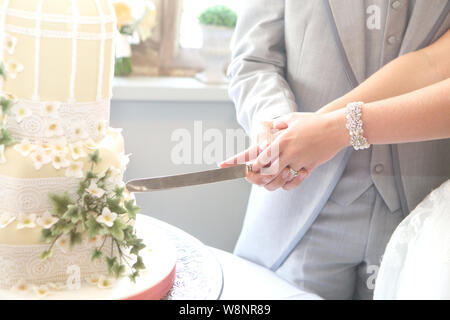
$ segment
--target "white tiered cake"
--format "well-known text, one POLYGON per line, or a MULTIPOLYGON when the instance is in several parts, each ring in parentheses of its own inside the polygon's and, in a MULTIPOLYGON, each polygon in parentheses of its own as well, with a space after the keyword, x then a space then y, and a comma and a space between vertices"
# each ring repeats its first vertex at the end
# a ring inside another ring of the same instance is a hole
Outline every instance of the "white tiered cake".
POLYGON ((67 277, 74 276, 71 283, 90 281, 104 287, 110 286, 110 275, 124 275, 129 271, 133 279, 143 267, 138 253, 144 246, 136 236, 132 227, 137 208, 132 197, 123 187, 123 175, 128 159, 124 152, 124 142, 120 131, 109 127, 110 100, 114 69, 114 47, 115 21, 114 8, 109 0, 0 0, 0 58, 6 78, 2 81, 0 151, 0 289, 28 290, 33 287, 38 295, 45 295, 50 290, 63 288, 71 284, 67 277), (132 255, 129 268, 122 262, 132 255))

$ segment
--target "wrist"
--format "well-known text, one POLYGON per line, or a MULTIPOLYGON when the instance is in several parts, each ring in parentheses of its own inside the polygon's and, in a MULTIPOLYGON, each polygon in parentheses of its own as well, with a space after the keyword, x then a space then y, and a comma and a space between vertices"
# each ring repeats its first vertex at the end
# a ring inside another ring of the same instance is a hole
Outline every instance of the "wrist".
POLYGON ((351 145, 350 142, 350 138, 348 130, 346 126, 346 116, 345 109, 340 109, 328 113, 324 116, 327 117, 327 127, 329 131, 329 136, 333 138, 340 150, 347 147, 351 145))

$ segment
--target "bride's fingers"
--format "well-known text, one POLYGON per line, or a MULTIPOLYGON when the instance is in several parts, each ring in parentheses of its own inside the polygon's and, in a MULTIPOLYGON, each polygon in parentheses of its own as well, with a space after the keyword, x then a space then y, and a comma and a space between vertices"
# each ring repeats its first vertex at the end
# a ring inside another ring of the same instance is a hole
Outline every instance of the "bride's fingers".
POLYGON ((221 168, 225 168, 235 166, 239 164, 243 164, 247 162, 251 161, 257 158, 260 152, 260 149, 258 145, 254 145, 249 148, 220 163, 217 165, 221 168))
POLYGON ((290 177, 290 173, 289 168, 288 169, 287 167, 282 170, 280 175, 279 175, 269 183, 264 186, 268 191, 274 191, 282 187, 289 181, 290 177))
POLYGON ((289 182, 284 185, 283 188, 285 191, 291 190, 297 187, 306 179, 309 174, 309 171, 303 168, 304 169, 299 170, 299 172, 298 176, 293 179, 289 182))

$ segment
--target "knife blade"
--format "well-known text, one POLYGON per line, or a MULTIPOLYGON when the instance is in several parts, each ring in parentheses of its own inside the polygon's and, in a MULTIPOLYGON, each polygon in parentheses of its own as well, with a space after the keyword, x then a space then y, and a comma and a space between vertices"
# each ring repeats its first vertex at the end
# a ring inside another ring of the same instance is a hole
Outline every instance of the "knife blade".
POLYGON ((232 167, 216 169, 198 172, 177 175, 157 177, 148 178, 131 180, 127 182, 126 187, 129 192, 148 192, 178 188, 190 186, 206 184, 242 178, 246 177, 250 167, 245 164, 232 167))

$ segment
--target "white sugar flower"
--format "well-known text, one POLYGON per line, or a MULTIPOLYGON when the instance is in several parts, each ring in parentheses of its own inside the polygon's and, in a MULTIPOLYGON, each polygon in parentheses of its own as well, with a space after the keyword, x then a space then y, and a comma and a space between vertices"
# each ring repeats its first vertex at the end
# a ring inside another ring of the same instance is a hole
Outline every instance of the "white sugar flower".
POLYGON ((96 125, 96 130, 98 135, 103 137, 104 136, 106 135, 107 129, 107 122, 103 120, 102 121, 98 121, 96 125))
POLYGON ((67 158, 65 154, 58 153, 54 153, 51 157, 53 166, 56 170, 60 170, 62 168, 67 168, 69 167, 71 163, 69 159, 67 158))
POLYGON ((62 136, 64 133, 63 129, 58 120, 54 119, 50 119, 52 120, 48 120, 45 127, 45 136, 48 137, 62 136))
POLYGON ((17 74, 21 73, 24 69, 23 65, 14 60, 8 60, 5 65, 5 68, 6 72, 11 79, 16 79, 17 75, 17 74))
POLYGON ((41 148, 43 147, 39 147, 31 153, 30 157, 33 162, 34 165, 36 170, 40 170, 41 169, 43 165, 50 163, 52 160, 51 156, 48 154, 47 149, 41 148))
POLYGON ((18 42, 17 38, 11 35, 7 34, 5 34, 4 39, 4 47, 7 52, 11 55, 13 54, 18 42))
POLYGON ((97 286, 101 289, 108 289, 114 286, 115 282, 116 281, 112 278, 103 276, 100 276, 98 280, 97 286))
POLYGON ((62 282, 52 282, 47 284, 50 289, 58 291, 62 290, 66 288, 66 284, 65 284, 62 282))
POLYGON ((101 188, 98 187, 96 183, 92 180, 91 181, 89 187, 85 190, 89 193, 95 197, 100 198, 105 194, 105 190, 101 188))
POLYGON ((3 145, 0 145, 0 164, 2 164, 6 163, 5 150, 5 145, 1 144, 3 145))
POLYGON ((40 285, 42 286, 33 286, 33 288, 32 288, 34 292, 39 298, 43 298, 47 296, 50 292, 49 287, 45 285, 40 285))
POLYGON ((35 150, 36 150, 36 146, 34 144, 30 143, 28 139, 24 139, 18 144, 14 145, 13 149, 20 153, 23 157, 27 157, 29 155, 35 150))
POLYGON ((32 113, 31 109, 21 106, 17 106, 13 108, 13 112, 15 116, 16 121, 19 123, 20 123, 26 118, 30 117, 32 114, 32 113))
POLYGON ((96 221, 107 226, 108 227, 112 227, 114 223, 114 222, 117 218, 117 213, 113 212, 110 211, 109 208, 105 207, 103 210, 101 215, 97 217, 96 221))
POLYGON ((91 138, 88 139, 83 141, 84 145, 87 149, 94 150, 98 149, 98 144, 91 138))
POLYGON ((57 118, 59 115, 58 111, 61 105, 61 103, 59 102, 45 102, 41 103, 41 112, 43 116, 57 118))
POLYGON ((120 168, 124 171, 125 171, 130 161, 130 158, 131 154, 126 155, 122 154, 120 158, 120 168))
POLYGON ((87 283, 92 285, 97 286, 101 277, 102 276, 98 274, 94 274, 90 276, 91 277, 86 278, 87 283))
POLYGON ((83 169, 84 163, 80 161, 74 161, 76 162, 71 162, 67 169, 66 170, 66 177, 82 178, 84 176, 83 169))
POLYGON ((80 141, 69 145, 70 150, 72 155, 72 157, 74 160, 78 160, 79 159, 87 156, 87 154, 85 150, 84 149, 84 144, 80 141))
POLYGON ((6 212, 1 215, 0 216, 0 229, 4 229, 5 228, 10 224, 16 219, 16 217, 11 215, 10 213, 6 212))
POLYGON ((61 236, 56 240, 55 244, 63 253, 67 253, 69 251, 70 247, 70 238, 69 234, 66 234, 61 236))
POLYGON ((58 222, 58 218, 55 217, 50 214, 51 213, 47 211, 45 214, 38 218, 37 221, 38 225, 39 225, 45 229, 50 229, 52 226, 58 222))
POLYGON ((71 130, 71 134, 77 141, 80 140, 88 139, 89 136, 86 130, 85 125, 81 122, 80 122, 72 125, 71 130))
POLYGON ((68 146, 67 139, 63 137, 54 141, 50 144, 49 145, 50 148, 53 149, 54 153, 56 153, 62 155, 66 155, 68 152, 68 146))
POLYGON ((23 279, 21 279, 12 287, 12 291, 17 292, 23 293, 29 291, 31 288, 29 284, 23 279))
POLYGON ((106 183, 108 190, 112 190, 113 189, 117 186, 122 187, 124 186, 123 177, 123 171, 115 167, 110 167, 112 168, 109 168, 110 175, 109 176, 106 180, 106 183))
POLYGON ((36 214, 20 214, 17 220, 17 229, 31 228, 35 228, 36 226, 36 214))

